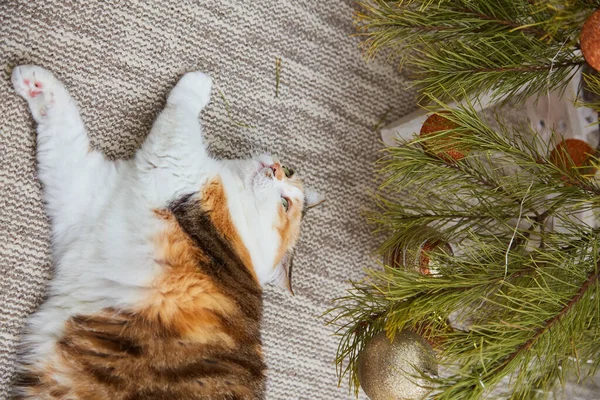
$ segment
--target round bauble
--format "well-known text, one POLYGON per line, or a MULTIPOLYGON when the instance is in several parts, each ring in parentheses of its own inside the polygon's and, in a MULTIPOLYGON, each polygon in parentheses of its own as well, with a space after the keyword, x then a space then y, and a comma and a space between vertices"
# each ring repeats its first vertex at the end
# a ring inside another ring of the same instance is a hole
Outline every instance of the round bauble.
MULTIPOLYGON (((459 160, 465 157, 471 149, 463 144, 457 143, 461 136, 459 132, 455 132, 450 134, 444 135, 444 137, 434 138, 421 143, 425 151, 429 152, 446 161, 451 162, 459 160)), ((420 137, 425 138, 429 136, 433 136, 438 132, 457 128, 459 125, 439 114, 431 114, 426 120, 422 126, 420 132, 420 137)))
MULTIPOLYGON (((565 172, 576 169, 579 173, 585 176, 592 176, 596 173, 596 169, 592 163, 592 156, 594 153, 594 149, 585 141, 577 139, 566 139, 556 145, 554 149, 551 151, 549 159, 551 163, 555 165, 565 172)), ((567 176, 563 176, 562 179, 567 180, 567 176)))
POLYGON ((453 250, 450 244, 442 238, 438 232, 425 226, 422 230, 423 234, 413 239, 409 239, 390 250, 384 259, 386 264, 395 268, 401 268, 414 271, 426 275, 434 275, 438 274, 439 266, 445 256, 453 256, 453 250))
POLYGON ((433 349, 426 340, 412 331, 405 330, 396 334, 393 342, 388 339, 385 332, 380 332, 370 340, 359 354, 357 368, 358 378, 362 388, 371 400, 411 400, 424 398, 431 390, 427 381, 420 376, 424 375, 437 376, 438 368, 433 349))
POLYGON ((420 251, 417 253, 419 257, 419 264, 420 272, 424 274, 437 274, 438 269, 437 267, 440 256, 444 256, 453 255, 453 250, 449 243, 444 241, 441 239, 427 239, 420 247, 420 251))
POLYGON ((581 31, 580 40, 580 44, 583 55, 588 64, 598 71, 600 71, 600 10, 596 10, 585 22, 581 31))

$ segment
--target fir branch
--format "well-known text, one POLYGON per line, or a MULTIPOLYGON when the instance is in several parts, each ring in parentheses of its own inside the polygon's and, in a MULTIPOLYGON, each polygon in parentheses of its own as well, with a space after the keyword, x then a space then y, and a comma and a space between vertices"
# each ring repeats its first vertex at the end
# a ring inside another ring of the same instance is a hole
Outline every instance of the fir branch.
MULTIPOLYGON (((357 390, 356 362, 360 351, 373 334, 385 329, 390 336, 398 329, 416 328, 426 320, 434 326, 427 334, 430 339, 448 339, 440 355, 442 362, 454 368, 452 375, 438 378, 435 399, 475 399, 490 391, 508 374, 513 379, 505 397, 530 398, 548 390, 569 371, 583 375, 582 360, 595 359, 590 371, 600 368, 600 288, 599 282, 600 230, 583 223, 576 215, 585 211, 600 214, 600 185, 576 169, 564 171, 549 158, 548 144, 542 144, 529 128, 516 131, 501 124, 495 131, 475 113, 470 104, 452 111, 438 99, 469 99, 490 91, 495 99, 522 99, 565 88, 566 83, 584 63, 578 47, 579 31, 584 20, 600 6, 600 0, 512 0, 396 1, 375 0, 362 2, 364 9, 355 18, 369 55, 384 49, 411 68, 427 100, 433 100, 458 127, 393 147, 378 166, 383 180, 377 199, 380 210, 369 217, 378 232, 389 235, 380 252, 419 244, 433 232, 459 247, 459 254, 439 256, 439 275, 427 277, 395 265, 384 265, 382 270, 368 271, 368 278, 336 303, 341 340, 336 362, 341 379, 349 373, 351 387, 357 390), (470 148, 470 154, 455 163, 426 150, 437 140, 453 139, 457 148, 470 148), (445 332, 440 321, 461 310, 469 318, 467 331, 445 332)), ((591 92, 600 95, 600 81, 595 73, 585 77, 591 92)))
POLYGON ((445 109, 445 116, 459 127, 390 148, 378 168, 384 178, 378 198, 380 213, 370 216, 379 231, 390 236, 380 249, 384 254, 392 248, 423 242, 433 229, 459 249, 459 256, 438 256, 437 276, 426 276, 386 264, 382 271, 368 271, 368 278, 351 294, 336 304, 347 324, 337 333, 342 337, 336 363, 347 367, 337 370, 341 378, 350 375, 351 387, 357 390, 356 361, 363 346, 373 334, 385 329, 389 335, 400 329, 417 329, 424 321, 445 320, 452 313, 462 310, 470 319, 468 332, 456 331, 450 334, 437 325, 426 333, 430 340, 448 340, 440 356, 442 362, 456 368, 456 375, 440 378, 434 399, 475 399, 497 385, 504 376, 511 374, 515 381, 506 397, 534 395, 536 390, 547 391, 561 375, 557 369, 543 364, 544 354, 554 354, 564 368, 580 368, 570 357, 589 357, 600 354, 600 346, 592 345, 600 335, 600 304, 591 299, 592 287, 597 288, 597 276, 589 275, 589 259, 597 258, 600 251, 599 229, 583 225, 572 216, 578 211, 600 208, 599 186, 576 170, 568 173, 569 185, 564 182, 565 171, 550 162, 534 136, 520 134, 501 124, 495 131, 468 105, 455 110, 445 109), (446 136, 456 138, 457 144, 471 149, 471 153, 459 161, 449 162, 424 150, 429 140, 438 140, 446 136), (563 225, 564 233, 544 228, 550 216, 563 225), (522 211, 522 225, 514 221, 522 211), (577 347, 565 340, 573 336, 577 347), (371 326, 370 315, 378 315, 371 326), (534 234, 540 243, 532 244, 534 234))
POLYGON ((520 99, 558 89, 564 89, 567 80, 584 62, 583 58, 575 52, 578 36, 575 27, 556 29, 567 21, 571 24, 592 12, 590 4, 571 3, 558 8, 554 0, 547 4, 522 0, 507 1, 499 0, 468 0, 444 1, 434 6, 423 6, 423 2, 391 2, 383 0, 361 1, 363 11, 356 13, 355 21, 359 29, 358 35, 365 39, 363 43, 369 57, 382 50, 388 50, 391 59, 398 58, 401 68, 405 63, 411 71, 415 71, 416 83, 424 92, 439 97, 446 95, 460 97, 464 94, 475 97, 490 91, 497 100, 510 96, 520 99))
POLYGON ((521 31, 526 33, 530 33, 536 36, 540 39, 545 39, 550 37, 549 33, 542 30, 533 26, 527 26, 517 22, 506 19, 497 18, 496 16, 487 15, 477 11, 469 9, 470 8, 457 7, 457 11, 473 15, 479 19, 485 21, 492 21, 498 24, 506 26, 511 28, 511 31, 521 31))
POLYGON ((600 262, 593 271, 592 270, 585 281, 581 286, 577 292, 565 306, 555 315, 544 323, 542 327, 538 328, 534 335, 527 341, 521 345, 503 361, 501 365, 500 365, 492 371, 499 373, 508 366, 511 362, 525 351, 529 351, 534 344, 538 341, 540 337, 553 327, 556 323, 560 321, 563 316, 572 309, 572 308, 583 296, 598 280, 600 276, 600 262))
POLYGON ((464 96, 476 96, 490 92, 494 98, 499 100, 509 97, 515 101, 523 100, 528 97, 564 89, 571 77, 583 63, 584 58, 559 45, 551 45, 524 36, 517 41, 512 38, 503 37, 474 39, 468 42, 458 41, 451 43, 425 45, 412 63, 417 67, 416 82, 425 94, 441 99, 460 98, 464 96))

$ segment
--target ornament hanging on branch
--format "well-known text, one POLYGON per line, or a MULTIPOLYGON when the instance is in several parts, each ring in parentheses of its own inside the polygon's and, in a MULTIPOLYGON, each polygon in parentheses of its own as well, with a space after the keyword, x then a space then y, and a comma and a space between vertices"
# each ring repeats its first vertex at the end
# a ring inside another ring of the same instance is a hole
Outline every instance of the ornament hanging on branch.
POLYGON ((426 275, 435 275, 439 273, 439 266, 445 256, 453 256, 453 250, 450 244, 442 238, 438 232, 428 227, 424 227, 419 238, 409 239, 391 249, 384 260, 386 264, 395 268, 401 268, 414 271, 426 275))
POLYGON ((600 10, 598 10, 589 17, 584 24, 581 32, 580 39, 581 50, 585 59, 589 65, 593 67, 595 70, 600 71, 600 10))
POLYGON ((421 143, 426 151, 433 154, 447 162, 457 161, 465 157, 469 153, 470 148, 459 142, 461 134, 457 132, 450 133, 441 137, 432 137, 440 134, 441 132, 458 128, 459 125, 443 116, 439 114, 431 114, 425 121, 422 126, 420 132, 420 137, 425 138, 430 137, 430 139, 421 143))
POLYGON ((438 375, 438 366, 433 349, 423 337, 409 330, 404 330, 397 333, 392 342, 386 335, 385 331, 380 332, 369 341, 359 354, 357 367, 359 382, 364 391, 371 400, 408 400, 421 399, 431 391, 428 381, 422 375, 434 377, 438 375))
MULTIPOLYGON (((584 176, 592 176, 596 173, 596 169, 591 161, 595 150, 586 142, 579 139, 570 139, 566 139, 557 144, 550 154, 549 161, 567 173, 573 170, 577 170, 584 176)), ((562 179, 567 180, 567 176, 563 176, 562 179)))

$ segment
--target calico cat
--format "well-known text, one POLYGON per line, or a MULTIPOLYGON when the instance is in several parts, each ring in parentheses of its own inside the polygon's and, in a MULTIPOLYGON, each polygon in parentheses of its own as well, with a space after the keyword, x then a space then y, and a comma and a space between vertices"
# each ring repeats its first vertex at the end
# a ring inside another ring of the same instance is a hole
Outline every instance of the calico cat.
POLYGON ((26 65, 15 68, 11 77, 16 92, 26 99, 37 125, 38 174, 43 185, 46 208, 51 222, 55 276, 50 285, 47 300, 30 318, 22 342, 13 399, 172 399, 263 399, 265 391, 265 365, 261 351, 260 326, 262 310, 262 286, 269 282, 291 289, 291 269, 287 266, 299 235, 302 213, 321 198, 304 187, 295 172, 266 155, 244 160, 215 160, 207 154, 197 116, 209 101, 212 80, 200 71, 185 74, 168 96, 167 103, 141 148, 131 160, 110 161, 91 147, 76 104, 63 85, 50 72, 40 67, 26 65))

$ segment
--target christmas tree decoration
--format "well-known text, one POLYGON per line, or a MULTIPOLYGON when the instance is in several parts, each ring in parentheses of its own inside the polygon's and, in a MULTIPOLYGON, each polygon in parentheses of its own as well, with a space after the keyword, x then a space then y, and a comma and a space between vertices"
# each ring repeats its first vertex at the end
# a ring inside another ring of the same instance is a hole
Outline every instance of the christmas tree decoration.
POLYGON ((582 52, 588 64, 598 71, 600 71, 600 9, 591 15, 585 22, 581 31, 580 42, 582 52))
POLYGON ((461 135, 456 132, 438 137, 441 132, 458 128, 458 124, 439 114, 434 113, 428 117, 422 126, 420 133, 421 138, 429 138, 431 139, 421 142, 425 150, 448 162, 456 161, 464 158, 469 151, 469 147, 459 143, 461 135))
MULTIPOLYGON (((549 157, 549 161, 565 172, 569 172, 575 170, 581 175, 590 177, 595 175, 596 169, 592 162, 592 157, 596 151, 586 142, 582 140, 569 138, 558 143, 551 152, 549 157)), ((563 176, 562 179, 567 180, 567 176, 563 176)))
POLYGON ((432 274, 437 274, 438 270, 439 260, 438 256, 443 255, 447 256, 453 254, 452 248, 449 243, 439 239, 435 240, 428 240, 423 243, 418 253, 419 255, 419 260, 420 272, 427 275, 432 274))
POLYGON ((416 237, 406 240, 402 243, 393 247, 386 254, 384 261, 386 264, 395 268, 401 268, 417 272, 426 275, 437 275, 439 272, 439 267, 445 257, 453 255, 453 250, 450 244, 442 238, 438 232, 430 228, 425 227, 419 230, 421 234, 416 237))
MULTIPOLYGON (((379 237, 386 236, 380 250, 384 257, 383 268, 366 269, 367 278, 353 283, 347 295, 336 300, 331 321, 339 329, 340 343, 336 360, 340 380, 346 376, 356 392, 361 384, 369 396, 378 396, 367 376, 385 376, 372 369, 371 338, 383 331, 418 332, 431 343, 441 343, 436 362, 447 367, 432 383, 430 396, 438 400, 470 400, 493 397, 527 399, 550 397, 570 378, 578 385, 600 370, 600 227, 600 181, 588 177, 596 171, 595 139, 599 138, 595 113, 580 112, 582 108, 600 111, 600 101, 576 97, 577 111, 566 102, 555 101, 578 93, 579 82, 573 76, 583 76, 588 91, 600 97, 600 73, 583 69, 594 65, 599 2, 580 0, 514 0, 510 2, 482 0, 410 1, 361 0, 362 9, 355 17, 368 56, 384 49, 410 70, 422 95, 422 103, 436 110, 427 123, 409 124, 420 138, 394 141, 378 164, 382 182, 377 196, 379 209, 369 215, 379 237), (505 99, 525 109, 524 100, 533 101, 536 117, 527 126, 485 119, 475 108, 505 99), (552 147, 548 137, 558 134, 570 137, 552 147), (443 265, 435 278, 422 274, 434 274, 435 265, 443 265), (469 143, 469 150, 454 146, 469 143), (430 238, 424 227, 436 232, 430 238)), ((396 399, 397 393, 388 391, 382 398, 396 399)))
POLYGON ((421 399, 431 391, 430 383, 421 376, 435 377, 438 373, 438 367, 433 349, 429 343, 419 335, 409 330, 404 330, 395 334, 393 342, 387 337, 385 331, 376 334, 365 346, 358 357, 358 378, 364 391, 371 400, 412 400, 421 399))
MULTIPOLYGON (((380 269, 367 270, 368 278, 353 284, 352 290, 335 304, 346 322, 340 325, 341 342, 338 362, 347 362, 352 385, 358 385, 358 356, 369 335, 356 333, 356 325, 364 324, 362 331, 413 328, 428 322, 426 336, 431 343, 447 343, 439 355, 440 364, 457 366, 457 370, 436 380, 433 397, 447 400, 484 398, 506 377, 513 377, 505 398, 533 398, 539 393, 549 393, 563 378, 563 372, 579 372, 582 380, 600 364, 600 345, 594 335, 600 336, 600 305, 594 298, 600 287, 600 229, 571 218, 581 212, 600 214, 600 185, 593 179, 584 179, 580 168, 569 169, 570 184, 579 190, 567 190, 549 155, 542 154, 533 134, 519 136, 510 126, 502 125, 493 129, 473 109, 462 107, 451 111, 455 120, 473 132, 470 142, 484 153, 493 151, 494 158, 470 157, 463 162, 444 165, 425 155, 423 149, 410 143, 389 148, 380 168, 387 178, 381 188, 381 209, 371 219, 378 224, 379 232, 390 236, 383 249, 390 260, 380 269), (405 265, 421 266, 423 252, 433 261, 432 247, 439 248, 444 272, 426 280, 405 265), (464 329, 455 328, 450 335, 439 321, 467 322, 464 329), (461 243, 451 254, 445 247, 444 242, 461 243), (391 252, 392 244, 414 243, 391 252), (596 360, 589 367, 585 360, 596 360)), ((583 154, 587 154, 589 147, 583 147, 583 154)))

